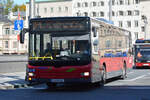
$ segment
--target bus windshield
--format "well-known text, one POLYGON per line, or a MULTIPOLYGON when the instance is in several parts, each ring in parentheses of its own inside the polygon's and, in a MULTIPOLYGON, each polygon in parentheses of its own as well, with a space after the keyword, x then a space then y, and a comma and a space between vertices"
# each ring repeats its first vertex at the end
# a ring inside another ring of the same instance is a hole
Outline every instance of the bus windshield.
POLYGON ((150 47, 145 45, 141 45, 143 46, 136 46, 135 53, 136 55, 134 56, 138 59, 136 60, 145 60, 143 61, 148 60, 150 60, 150 47))
POLYGON ((81 62, 89 62, 90 58, 90 53, 91 51, 89 39, 89 34, 85 35, 77 36, 53 36, 49 33, 44 33, 46 34, 30 34, 30 39, 29 56, 29 60, 32 61, 58 61, 56 62, 60 61, 81 62))

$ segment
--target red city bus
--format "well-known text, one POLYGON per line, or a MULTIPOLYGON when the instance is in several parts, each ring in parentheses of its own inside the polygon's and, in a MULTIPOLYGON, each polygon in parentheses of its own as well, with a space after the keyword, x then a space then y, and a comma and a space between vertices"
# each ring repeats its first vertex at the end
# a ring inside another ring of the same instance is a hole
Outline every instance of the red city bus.
MULTIPOLYGON (((125 78, 128 69, 132 67, 132 59, 131 52, 129 52, 131 48, 131 36, 130 32, 99 20, 88 17, 53 17, 49 18, 35 18, 30 20, 28 32, 29 32, 29 59, 28 61, 26 79, 30 82, 45 82, 49 86, 55 86, 59 83, 67 84, 80 83, 98 83, 102 82, 105 83, 106 79, 118 76, 125 78)), ((25 30, 21 31, 21 43, 23 43, 25 30)))
POLYGON ((135 67, 137 68, 150 67, 150 40, 142 40, 138 39, 138 41, 137 39, 134 45, 134 59, 135 67))

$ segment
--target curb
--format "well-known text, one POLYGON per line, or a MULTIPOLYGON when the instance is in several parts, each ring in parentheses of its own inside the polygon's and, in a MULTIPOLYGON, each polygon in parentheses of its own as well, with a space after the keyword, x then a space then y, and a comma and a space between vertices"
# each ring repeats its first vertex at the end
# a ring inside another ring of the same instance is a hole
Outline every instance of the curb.
POLYGON ((36 85, 43 84, 41 83, 31 83, 33 84, 26 83, 28 84, 23 84, 11 85, 0 85, 0 90, 15 89, 20 88, 25 88, 36 85))

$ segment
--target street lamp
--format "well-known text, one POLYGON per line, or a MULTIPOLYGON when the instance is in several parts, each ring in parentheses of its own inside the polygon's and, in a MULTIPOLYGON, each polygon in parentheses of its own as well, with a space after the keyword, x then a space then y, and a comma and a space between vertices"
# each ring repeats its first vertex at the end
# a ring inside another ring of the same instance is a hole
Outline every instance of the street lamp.
POLYGON ((147 32, 146 34, 147 30, 147 23, 148 25, 147 17, 144 15, 142 15, 142 19, 144 23, 144 39, 146 39, 146 38, 147 32))
POLYGON ((112 21, 112 0, 109 0, 109 21, 112 21))

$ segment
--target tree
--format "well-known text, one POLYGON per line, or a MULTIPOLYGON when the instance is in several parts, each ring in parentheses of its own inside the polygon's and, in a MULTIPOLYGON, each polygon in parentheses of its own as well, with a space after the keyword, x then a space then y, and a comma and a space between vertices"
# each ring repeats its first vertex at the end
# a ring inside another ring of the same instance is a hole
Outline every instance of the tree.
POLYGON ((14 1, 12 0, 1 0, 0 3, 2 6, 3 8, 4 6, 4 14, 7 15, 8 15, 11 10, 12 10, 12 5, 13 7, 14 1))
POLYGON ((12 9, 13 12, 17 12, 18 10, 19 7, 19 11, 26 11, 26 6, 24 4, 20 5, 20 6, 16 4, 12 9))

